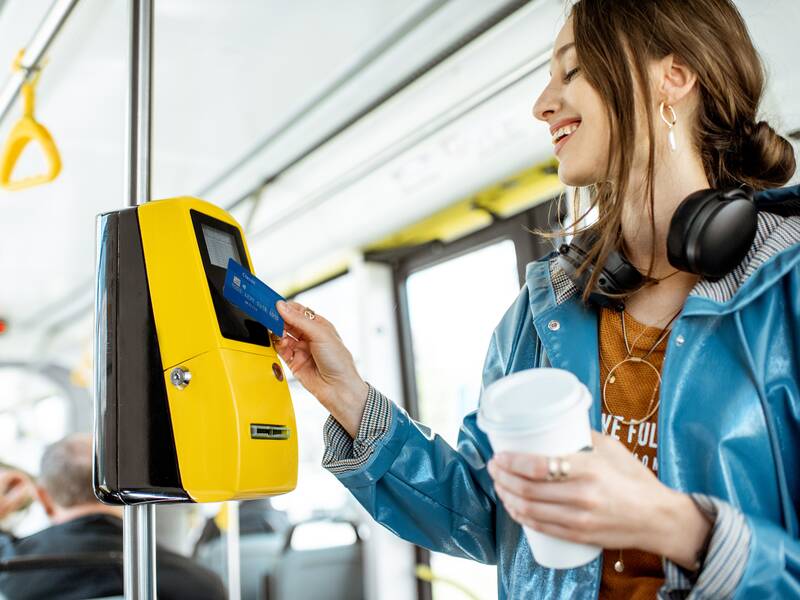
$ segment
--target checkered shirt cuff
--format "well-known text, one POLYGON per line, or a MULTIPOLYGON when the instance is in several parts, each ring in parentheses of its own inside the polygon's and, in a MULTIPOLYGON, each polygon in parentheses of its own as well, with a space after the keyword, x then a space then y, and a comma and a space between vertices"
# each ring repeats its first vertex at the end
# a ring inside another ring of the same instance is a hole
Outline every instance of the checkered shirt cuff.
POLYGON ((372 455, 376 445, 390 428, 392 415, 392 402, 368 383, 369 390, 366 403, 356 438, 351 438, 349 434, 332 416, 328 417, 323 430, 325 449, 321 465, 333 474, 340 474, 356 470, 364 466, 372 455))
POLYGON ((713 497, 701 494, 690 494, 697 505, 713 522, 710 540, 705 560, 699 571, 693 574, 664 558, 665 585, 659 590, 658 600, 674 600, 729 599, 733 597, 746 567, 749 551, 751 532, 742 513, 728 503, 713 497))

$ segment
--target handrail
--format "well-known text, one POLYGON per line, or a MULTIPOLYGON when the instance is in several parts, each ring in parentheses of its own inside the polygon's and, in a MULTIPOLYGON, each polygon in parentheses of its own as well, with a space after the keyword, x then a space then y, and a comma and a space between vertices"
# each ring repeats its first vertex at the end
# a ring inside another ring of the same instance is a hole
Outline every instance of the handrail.
POLYGON ((349 525, 354 530, 356 538, 356 545, 362 544, 364 540, 358 528, 358 524, 348 519, 332 515, 322 515, 311 517, 305 520, 292 524, 286 535, 282 553, 287 554, 292 548, 292 544, 294 535, 299 528, 312 523, 329 523, 349 525))
POLYGON ((46 52, 66 21, 76 4, 79 0, 55 0, 44 19, 26 47, 26 52, 28 63, 23 66, 23 70, 12 75, 0 94, 0 124, 2 122, 21 91, 23 86, 39 66, 46 52))
POLYGON ((0 572, 16 572, 47 569, 102 567, 122 567, 122 552, 87 552, 68 555, 21 555, 0 561, 0 572))
MULTIPOLYGON (((231 210, 281 177, 312 154, 368 116, 376 111, 404 90, 410 87, 435 68, 449 59, 476 39, 504 20, 531 3, 531 0, 511 0, 495 10, 486 18, 473 27, 403 78, 355 113, 347 117, 345 121, 337 125, 299 153, 291 157, 279 167, 266 175, 259 183, 238 198, 224 206, 226 210, 231 210)), ((255 155, 273 145, 280 143, 280 136, 297 123, 294 117, 261 141, 244 156, 203 187, 196 195, 203 197, 207 195, 255 155)), ((327 98, 332 92, 326 89, 323 98, 327 98)), ((312 103, 307 109, 313 109, 316 105, 312 103)), ((383 47, 378 54, 388 49, 383 47)), ((375 54, 370 61, 379 56, 375 54)), ((400 33, 401 38, 406 33, 400 33)))
POLYGON ((34 69, 22 66, 22 60, 25 51, 21 49, 14 62, 14 72, 35 71, 32 75, 28 74, 28 80, 22 84, 21 89, 23 100, 23 114, 19 121, 14 125, 0 155, 0 186, 6 189, 14 191, 31 187, 53 181, 61 171, 61 158, 55 143, 48 129, 35 119, 35 88, 41 74, 41 66, 34 69), (48 164, 47 172, 41 174, 27 177, 17 180, 12 180, 11 176, 22 153, 29 143, 36 141, 40 145, 48 164))

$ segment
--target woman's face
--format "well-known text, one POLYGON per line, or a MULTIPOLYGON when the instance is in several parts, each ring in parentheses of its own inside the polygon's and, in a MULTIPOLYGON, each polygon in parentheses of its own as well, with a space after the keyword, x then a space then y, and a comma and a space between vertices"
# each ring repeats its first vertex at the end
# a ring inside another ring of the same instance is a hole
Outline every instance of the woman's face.
POLYGON ((585 79, 577 62, 577 54, 575 49, 572 22, 570 17, 555 40, 553 57, 550 64, 550 81, 534 104, 533 113, 536 118, 547 123, 554 145, 554 150, 559 162, 559 179, 568 186, 585 186, 598 182, 606 172, 610 130, 606 112, 600 96, 585 79))

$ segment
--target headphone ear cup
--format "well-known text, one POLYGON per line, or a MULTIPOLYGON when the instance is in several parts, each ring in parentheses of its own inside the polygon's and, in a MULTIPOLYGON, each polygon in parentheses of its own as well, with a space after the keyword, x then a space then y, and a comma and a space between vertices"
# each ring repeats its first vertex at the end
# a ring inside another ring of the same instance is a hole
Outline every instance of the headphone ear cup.
POLYGON ((667 240, 667 253, 670 264, 678 270, 695 273, 689 261, 686 242, 689 238, 692 227, 697 222, 697 216, 710 201, 716 198, 716 190, 710 189, 704 189, 693 193, 686 197, 679 205, 674 212, 670 224, 667 240))
POLYGON ((757 211, 749 191, 736 188, 724 191, 714 190, 701 190, 690 195, 678 206, 671 221, 667 242, 668 259, 675 268, 700 275, 710 279, 718 279, 733 270, 746 255, 754 239, 757 226, 757 211))
MULTIPOLYGON (((595 286, 590 295, 590 300, 620 311, 624 305, 620 299, 613 296, 627 294, 640 288, 644 282, 644 277, 625 257, 621 251, 613 251, 608 256, 604 265, 600 270, 595 286)), ((600 238, 595 230, 589 230, 576 235, 569 245, 563 245, 559 248, 558 265, 581 292, 585 290, 596 268, 595 263, 588 264, 582 273, 578 276, 578 270, 586 261, 592 247, 600 238)))

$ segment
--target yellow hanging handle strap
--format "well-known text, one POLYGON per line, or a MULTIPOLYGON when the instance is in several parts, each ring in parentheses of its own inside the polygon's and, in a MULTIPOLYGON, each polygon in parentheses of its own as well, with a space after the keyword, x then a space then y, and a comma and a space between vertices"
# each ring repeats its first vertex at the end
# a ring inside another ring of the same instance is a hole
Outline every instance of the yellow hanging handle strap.
POLYGON ((471 600, 481 600, 481 598, 468 589, 468 588, 459 582, 452 579, 440 576, 434 573, 429 566, 422 564, 418 564, 415 569, 415 574, 418 579, 432 583, 441 583, 455 588, 464 594, 468 598, 471 600))
MULTIPOLYGON (((41 72, 39 71, 21 86, 21 93, 23 101, 23 115, 11 130, 0 155, 0 186, 9 190, 20 190, 53 181, 59 175, 62 166, 60 155, 51 134, 43 125, 36 121, 34 114, 35 96, 35 88, 41 72), (26 146, 33 141, 38 143, 44 154, 48 167, 45 173, 12 181, 11 176, 18 160, 26 146)), ((13 65, 15 71, 25 70, 21 61, 25 50, 20 50, 15 59, 13 65)))

